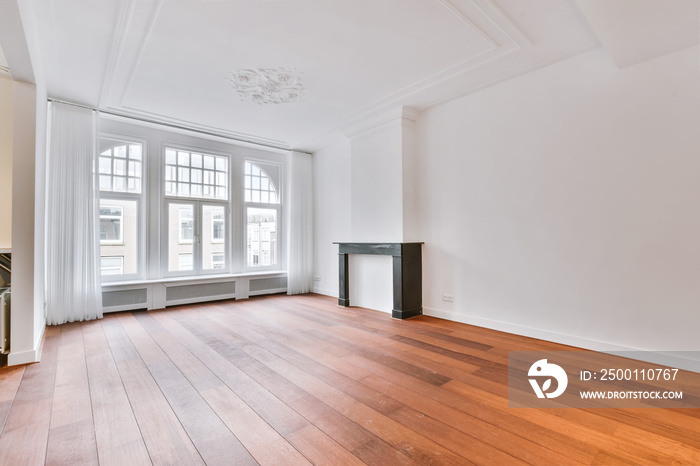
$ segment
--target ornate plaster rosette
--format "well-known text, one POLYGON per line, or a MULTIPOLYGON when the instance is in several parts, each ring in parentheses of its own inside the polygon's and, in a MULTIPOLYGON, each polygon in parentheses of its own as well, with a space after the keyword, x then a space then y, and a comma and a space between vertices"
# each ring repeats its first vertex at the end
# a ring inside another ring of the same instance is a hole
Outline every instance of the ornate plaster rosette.
POLYGON ((280 67, 274 68, 244 69, 231 73, 228 79, 233 87, 238 93, 242 101, 258 104, 270 104, 291 103, 300 101, 303 97, 304 85, 302 81, 302 74, 291 67, 280 67))

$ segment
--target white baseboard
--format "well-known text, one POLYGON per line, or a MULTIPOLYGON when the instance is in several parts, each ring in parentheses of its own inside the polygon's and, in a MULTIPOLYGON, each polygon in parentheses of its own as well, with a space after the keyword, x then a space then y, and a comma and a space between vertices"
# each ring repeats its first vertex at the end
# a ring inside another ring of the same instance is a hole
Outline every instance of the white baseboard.
POLYGON ((597 340, 584 337, 524 326, 461 313, 424 307, 423 311, 424 315, 435 317, 490 329, 562 344, 605 353, 632 352, 637 353, 620 355, 626 357, 688 370, 700 373, 700 352, 680 351, 656 351, 648 349, 626 346, 597 340))
POLYGON ((34 349, 18 352, 9 352, 7 359, 7 366, 13 366, 34 363, 40 361, 46 327, 45 319, 34 349))
POLYGON ((334 290, 326 289, 315 287, 313 289, 313 293, 320 294, 332 297, 338 298, 338 292, 334 290))

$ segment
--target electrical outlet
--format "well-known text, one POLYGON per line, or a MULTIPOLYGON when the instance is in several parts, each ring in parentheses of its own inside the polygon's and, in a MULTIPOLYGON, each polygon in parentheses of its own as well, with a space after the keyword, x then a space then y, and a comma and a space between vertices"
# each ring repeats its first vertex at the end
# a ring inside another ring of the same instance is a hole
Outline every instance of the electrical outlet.
POLYGON ((319 275, 314 275, 313 278, 314 281, 321 281, 321 276, 319 275))
POLYGON ((450 294, 443 294, 442 296, 442 300, 446 302, 454 302, 454 296, 450 294))

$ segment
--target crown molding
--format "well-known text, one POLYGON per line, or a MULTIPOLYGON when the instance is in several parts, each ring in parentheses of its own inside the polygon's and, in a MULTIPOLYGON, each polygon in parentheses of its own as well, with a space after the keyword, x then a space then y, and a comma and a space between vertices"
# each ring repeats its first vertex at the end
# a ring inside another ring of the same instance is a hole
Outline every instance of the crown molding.
POLYGON ((507 37, 521 48, 527 48, 533 45, 532 41, 528 38, 522 30, 516 26, 514 22, 491 0, 469 0, 475 8, 507 37))
MULTIPOLYGON (((438 0, 440 3, 456 16, 470 28, 480 35, 484 40, 488 42, 491 48, 497 48, 499 45, 492 37, 487 34, 469 18, 466 14, 456 7, 453 3, 448 0, 438 0)), ((473 1, 469 2, 474 5, 473 1)))
POLYGON ((402 125, 407 123, 411 124, 416 121, 420 112, 412 108, 404 106, 399 106, 389 110, 373 116, 373 117, 361 123, 348 128, 343 131, 344 135, 353 140, 368 135, 386 125, 393 122, 400 122, 402 125))
POLYGON ((118 99, 118 105, 123 107, 123 102, 127 93, 131 87, 133 83, 137 69, 141 63, 146 46, 153 32, 156 20, 159 14, 163 1, 164 0, 156 0, 153 10, 148 22, 145 33, 142 38, 135 57, 130 66, 126 81, 118 99))
MULTIPOLYGON (((184 120, 166 116, 155 112, 150 112, 126 106, 117 108, 109 107, 102 109, 106 112, 110 112, 115 118, 131 118, 135 120, 149 120, 143 124, 169 127, 177 131, 190 129, 195 132, 231 139, 244 144, 249 144, 269 147, 281 150, 292 150, 293 148, 285 141, 262 137, 245 133, 227 130, 223 128, 195 123, 188 120, 184 120)), ((133 123, 140 123, 136 121, 133 123)))
POLYGON ((136 0, 130 0, 122 2, 111 43, 110 52, 108 59, 107 66, 104 71, 99 98, 99 106, 104 106, 111 91, 113 81, 114 73, 123 53, 136 2, 136 0))

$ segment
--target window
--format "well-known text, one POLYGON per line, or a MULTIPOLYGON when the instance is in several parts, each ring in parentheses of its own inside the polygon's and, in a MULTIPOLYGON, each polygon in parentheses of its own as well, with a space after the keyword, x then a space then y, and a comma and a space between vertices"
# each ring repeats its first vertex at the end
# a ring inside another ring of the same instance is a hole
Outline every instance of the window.
POLYGON ((201 201, 189 201, 169 200, 166 201, 169 227, 167 231, 166 250, 164 251, 168 258, 167 273, 172 274, 181 274, 181 272, 193 272, 195 275, 203 271, 211 273, 211 271, 222 272, 226 268, 225 256, 227 252, 226 221, 227 204, 201 201))
POLYGON ((139 275, 139 252, 143 240, 140 228, 141 205, 143 194, 143 143, 127 142, 105 137, 100 140, 101 150, 98 163, 100 196, 100 207, 99 228, 102 264, 101 271, 106 280, 127 276, 135 277, 139 275))
POLYGON ((167 277, 219 276, 223 279, 230 274, 275 271, 285 267, 284 182, 285 154, 228 143, 223 141, 105 118, 102 122, 96 165, 100 191, 99 226, 103 281, 136 281, 142 279, 156 280, 167 277))
POLYGON ((142 189, 142 144, 122 144, 100 152, 99 163, 99 186, 101 191, 116 192, 141 193, 142 189))
POLYGON ((268 164, 254 163, 246 160, 244 171, 244 197, 246 206, 247 228, 246 234, 247 242, 247 266, 254 268, 273 267, 278 265, 279 248, 278 237, 279 198, 275 184, 269 173, 273 173, 278 167, 268 164))
POLYGON ((100 244, 119 244, 123 243, 123 206, 107 205, 101 203, 100 208, 100 244))
POLYGON ((247 229, 248 227, 248 266, 270 266, 277 265, 277 209, 272 209, 248 208, 247 229))
POLYGON ((279 200, 274 185, 266 173, 259 166, 248 161, 245 161, 245 173, 244 177, 245 189, 244 193, 245 197, 245 202, 261 203, 266 204, 278 204, 279 200))
POLYGON ((124 256, 109 257, 111 256, 102 256, 101 259, 101 275, 122 275, 124 272, 124 256))
POLYGON ((227 157, 203 154, 170 148, 165 149, 165 195, 170 196, 224 200, 228 199, 228 161, 227 157))

